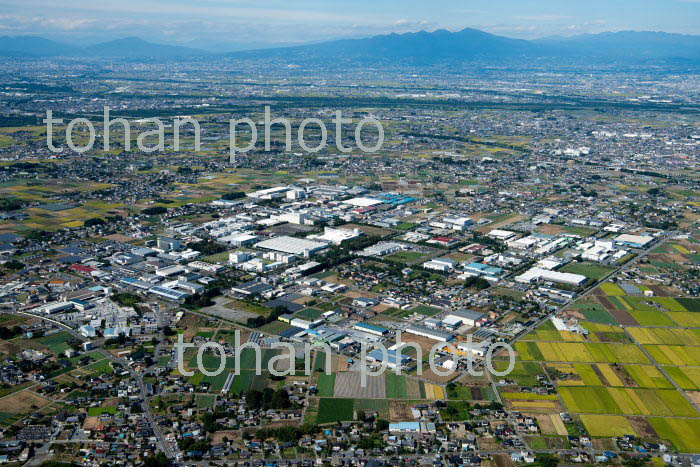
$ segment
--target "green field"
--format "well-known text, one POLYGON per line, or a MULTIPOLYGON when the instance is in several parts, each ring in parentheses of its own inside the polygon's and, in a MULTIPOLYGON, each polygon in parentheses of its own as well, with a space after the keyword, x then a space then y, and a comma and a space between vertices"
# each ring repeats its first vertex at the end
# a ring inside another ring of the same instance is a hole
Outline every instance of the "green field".
POLYGON ((681 419, 659 418, 649 418, 648 420, 654 429, 661 438, 670 441, 680 452, 700 452, 700 420, 696 419, 681 419))
POLYGON ((442 310, 438 308, 424 305, 420 305, 410 310, 412 312, 418 313, 428 317, 432 316, 441 312, 442 310))
POLYGON ((411 264, 419 261, 423 258, 428 254, 414 251, 398 251, 385 257, 386 260, 407 264, 411 264))
POLYGON ((625 293, 619 286, 615 284, 610 282, 606 282, 606 283, 601 284, 600 288, 608 295, 614 296, 615 295, 625 295, 625 293))
POLYGON ((71 347, 67 344, 74 338, 68 333, 63 331, 51 335, 39 338, 37 340, 40 344, 48 348, 52 352, 57 355, 63 354, 67 350, 71 347))
POLYGON ((219 393, 223 387, 225 383, 228 376, 229 372, 228 370, 223 370, 219 375, 215 376, 204 376, 201 382, 206 382, 210 384, 209 392, 214 393, 219 393))
POLYGON ((319 318, 324 312, 320 310, 313 308, 307 308, 294 314, 295 317, 313 321, 319 318))
POLYGON ((231 386, 230 392, 236 394, 241 394, 247 392, 250 388, 256 375, 254 370, 241 370, 239 375, 236 375, 231 386))
POLYGON ((577 310, 582 313, 587 320, 596 323, 613 325, 617 325, 618 323, 610 313, 605 310, 592 309, 577 310))
POLYGON ((333 397, 335 384, 336 374, 328 374, 322 373, 319 375, 318 386, 318 397, 333 397))
POLYGON ((700 299, 694 298, 676 298, 675 300, 683 307, 688 311, 693 312, 700 312, 700 299))
POLYGON ((397 375, 392 372, 385 372, 386 384, 386 397, 390 399, 404 399, 408 398, 408 394, 407 389, 406 380, 405 376, 401 375, 397 375))
POLYGON ((664 368, 671 378, 684 390, 700 390, 700 368, 690 367, 671 367, 669 366, 664 368))
POLYGON ((633 435, 637 434, 628 419, 622 416, 608 415, 599 415, 585 414, 581 416, 581 420, 591 436, 596 437, 618 437, 628 434, 633 435))
POLYGON ((636 345, 630 344, 575 342, 532 342, 520 341, 515 344, 515 348, 523 361, 578 362, 627 363, 650 363, 644 354, 636 345))
POLYGON ((90 407, 88 410, 88 415, 91 416, 98 416, 102 414, 112 414, 112 415, 116 414, 117 407, 113 406, 108 406, 110 407, 90 407))
MULTIPOLYGON (((256 351, 251 348, 244 348, 240 356, 240 369, 256 369, 256 351)), ((220 355, 209 352, 202 354, 202 363, 205 368, 210 371, 218 369, 221 361, 220 355)), ((260 368, 267 371, 269 360, 279 352, 273 349, 261 349, 260 356, 260 368)), ((227 356, 225 365, 223 369, 230 370, 235 368, 235 357, 227 356)), ((197 354, 193 353, 187 365, 191 368, 197 368, 197 354)))
POLYGON ((633 365, 629 365, 624 368, 631 377, 636 381, 640 388, 656 388, 673 389, 674 387, 672 383, 654 366, 633 365))
POLYGON ((604 414, 626 414, 633 415, 666 416, 700 417, 700 415, 686 399, 682 394, 675 390, 619 388, 562 386, 558 389, 562 399, 570 412, 579 413, 604 414))
POLYGON ((563 272, 584 275, 590 279, 596 281, 601 279, 614 270, 614 268, 607 267, 587 262, 572 262, 559 269, 563 272))
POLYGON ((334 399, 330 398, 320 398, 317 419, 317 424, 334 423, 341 421, 350 421, 353 419, 354 407, 354 400, 350 399, 338 398, 334 399))
MULTIPOLYGON (((539 363, 535 362, 519 361, 516 360, 513 370, 507 377, 507 379, 512 379, 524 386, 531 386, 537 384, 536 376, 544 373, 544 371, 539 363)), ((508 361, 506 360, 494 359, 493 363, 494 369, 500 372, 506 370, 508 366, 508 361)))
POLYGON ((109 359, 105 358, 105 359, 90 364, 84 368, 89 371, 94 375, 98 375, 106 373, 110 374, 114 373, 111 363, 109 359))
POLYGON ((197 395, 196 400, 196 404, 198 409, 204 409, 213 408, 216 399, 216 395, 197 395))
POLYGON ((673 326, 677 325, 663 312, 659 311, 643 311, 631 310, 629 312, 638 323, 642 326, 673 326))
POLYGON ((257 328, 257 330, 264 333, 272 334, 276 334, 278 335, 292 327, 288 324, 280 321, 274 321, 257 328))
POLYGON ((380 418, 387 418, 389 414, 389 400, 383 399, 354 399, 354 411, 377 412, 380 418))

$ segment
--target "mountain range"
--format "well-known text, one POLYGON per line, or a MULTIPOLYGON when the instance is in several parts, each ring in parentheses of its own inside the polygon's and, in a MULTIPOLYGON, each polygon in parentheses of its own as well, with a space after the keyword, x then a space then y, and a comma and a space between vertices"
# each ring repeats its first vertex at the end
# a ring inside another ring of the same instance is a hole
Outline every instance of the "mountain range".
POLYGON ((93 57, 145 59, 163 59, 207 57, 224 57, 244 59, 277 59, 310 63, 334 61, 341 63, 374 64, 390 63, 422 66, 474 62, 513 63, 518 61, 547 60, 575 62, 608 61, 630 63, 667 62, 700 64, 700 36, 696 36, 657 32, 637 32, 631 31, 582 35, 570 37, 552 37, 534 40, 524 40, 495 35, 474 29, 467 28, 456 32, 441 30, 430 32, 423 31, 412 33, 380 35, 362 39, 343 39, 314 44, 233 52, 225 54, 214 54, 201 49, 152 43, 134 37, 115 40, 85 47, 66 44, 35 36, 0 37, 0 55, 19 57, 93 57))

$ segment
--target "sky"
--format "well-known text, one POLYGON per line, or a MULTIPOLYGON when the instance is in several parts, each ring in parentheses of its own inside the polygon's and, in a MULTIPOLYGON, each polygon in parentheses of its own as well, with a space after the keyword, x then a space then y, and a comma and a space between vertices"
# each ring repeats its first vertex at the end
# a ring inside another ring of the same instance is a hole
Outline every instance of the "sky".
POLYGON ((220 51, 315 42, 338 38, 367 37, 378 34, 444 29, 455 31, 470 27, 505 36, 527 39, 558 35, 571 35, 626 30, 660 31, 700 35, 700 0, 375 0, 144 0, 0 0, 0 36, 35 35, 59 41, 86 45, 119 38, 136 36, 154 42, 185 45, 220 51))

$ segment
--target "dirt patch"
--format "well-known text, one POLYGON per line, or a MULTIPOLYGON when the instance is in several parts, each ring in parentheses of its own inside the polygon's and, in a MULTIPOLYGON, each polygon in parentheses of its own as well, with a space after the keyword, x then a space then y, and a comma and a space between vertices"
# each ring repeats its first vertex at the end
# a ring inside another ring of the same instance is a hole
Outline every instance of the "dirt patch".
POLYGON ((434 383, 439 384, 445 384, 461 376, 459 372, 456 371, 449 375, 445 376, 440 376, 436 374, 430 369, 428 364, 426 363, 423 368, 423 373, 421 377, 434 383))
MULTIPOLYGON (((497 439, 490 437, 485 437, 481 438, 478 438, 478 443, 479 449, 484 450, 498 450, 502 449, 502 447, 497 439)), ((506 457, 510 461, 510 457, 506 457)), ((512 462, 509 464, 512 466, 512 462)), ((502 463, 498 465, 503 465, 502 463)))
POLYGON ((695 405, 700 405, 700 391, 685 391, 686 395, 690 398, 691 398, 695 405))
POLYGON ((91 430, 95 428, 100 424, 99 417, 95 416, 87 416, 84 421, 83 428, 85 430, 91 430))
POLYGON ((314 297, 307 296, 303 296, 293 300, 294 303, 301 304, 303 305, 314 300, 314 297))
POLYGON ((280 428, 288 426, 295 426, 299 425, 300 421, 299 419, 295 420, 281 420, 268 423, 265 423, 265 428, 269 428, 274 429, 280 428))
POLYGON ((605 386, 610 386, 610 382, 608 381, 600 370, 597 365, 591 365, 591 367, 596 375, 601 381, 605 386))
POLYGON ((340 228, 348 230, 352 230, 356 228, 363 232, 369 236, 382 236, 382 237, 391 235, 393 232, 392 230, 376 227, 372 227, 364 225, 354 224, 345 224, 340 228))
POLYGON ((50 401, 42 396, 28 390, 23 390, 0 399, 0 402, 5 412, 19 414, 36 411, 50 403, 50 401))
POLYGON ((403 332, 401 336, 402 342, 407 343, 415 343, 419 345, 423 353, 424 357, 429 354, 432 347, 437 341, 431 339, 406 332, 403 332))
POLYGON ((510 456, 506 454, 495 454, 493 457, 496 466, 499 467, 513 467, 514 465, 510 456))
POLYGON ((5 342, 0 343, 0 353, 7 355, 13 355, 18 354, 21 352, 21 348, 17 344, 10 342, 5 341, 5 342))
POLYGON ((629 420, 633 427, 640 437, 645 438, 659 438, 658 435, 650 424, 645 418, 641 417, 629 417, 629 420))
POLYGON ((594 448, 597 450, 606 451, 613 451, 617 450, 616 446, 613 440, 609 438, 595 438, 591 440, 594 448))
POLYGON ((581 313, 572 309, 566 311, 566 315, 572 317, 573 317, 579 320, 586 320, 585 316, 581 313))
POLYGON ((624 368, 623 366, 615 364, 611 364, 610 366, 626 387, 639 387, 636 381, 624 368))
POLYGON ((630 325, 635 326, 639 324, 627 311, 619 310, 615 308, 607 308, 606 306, 607 311, 615 318, 619 324, 624 325, 630 325))
POLYGON ((119 234, 112 234, 107 236, 101 237, 107 240, 111 240, 123 243, 128 243, 133 242, 136 240, 135 238, 119 234))
POLYGON ((212 436, 212 444, 218 444, 223 442, 223 438, 226 437, 231 440, 240 437, 240 432, 231 430, 229 431, 219 431, 215 432, 212 436))
POLYGON ((333 353, 332 358, 332 370, 335 374, 335 372, 347 372, 349 368, 349 362, 347 357, 337 355, 333 353))
POLYGON ((655 296, 664 297, 672 296, 673 294, 664 287, 663 286, 653 285, 649 285, 647 286, 651 289, 655 296))
POLYGON ((375 293, 365 291, 357 290, 352 290, 354 291, 349 291, 344 293, 343 295, 345 296, 353 299, 358 298, 373 298, 377 297, 377 294, 375 293))
POLYGON ((527 216, 521 215, 519 214, 499 222, 491 223, 477 229, 479 231, 485 233, 495 229, 499 229, 507 226, 511 224, 519 222, 527 218, 527 216))
POLYGON ((411 403, 404 401, 396 401, 392 400, 389 404, 389 421, 402 421, 413 420, 413 416, 411 412, 411 403))

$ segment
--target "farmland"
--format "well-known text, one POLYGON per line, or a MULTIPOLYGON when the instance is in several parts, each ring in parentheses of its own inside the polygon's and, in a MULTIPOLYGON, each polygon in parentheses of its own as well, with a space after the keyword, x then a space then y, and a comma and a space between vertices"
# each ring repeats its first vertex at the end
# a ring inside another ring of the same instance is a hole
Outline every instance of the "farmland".
POLYGON ((317 421, 318 424, 330 423, 334 423, 339 421, 352 420, 354 408, 353 403, 353 399, 345 398, 321 398, 319 402, 317 421))
MULTIPOLYGON (((665 440, 681 451, 699 450, 696 431, 700 426, 700 413, 690 400, 697 401, 695 393, 686 394, 676 389, 676 384, 683 390, 700 392, 700 309, 697 299, 684 297, 628 295, 626 291, 634 289, 608 282, 593 290, 593 294, 572 305, 566 315, 578 318, 585 332, 575 335, 555 328, 550 321, 544 323, 514 345, 518 358, 514 372, 508 377, 523 385, 538 385, 534 377, 544 371, 556 385, 557 394, 528 394, 504 391, 501 396, 509 408, 556 416, 560 408, 559 398, 568 412, 583 425, 591 436, 603 438, 633 434, 643 437, 665 440)), ((588 265, 571 263, 568 272, 576 272, 596 279, 606 272, 602 270, 583 272, 588 265)), ((651 291, 648 287, 638 285, 638 291, 651 291)))

